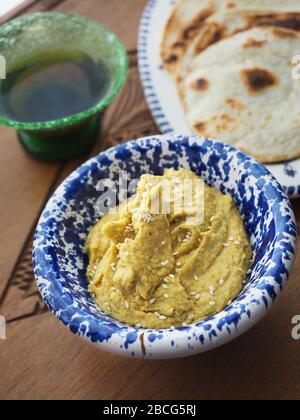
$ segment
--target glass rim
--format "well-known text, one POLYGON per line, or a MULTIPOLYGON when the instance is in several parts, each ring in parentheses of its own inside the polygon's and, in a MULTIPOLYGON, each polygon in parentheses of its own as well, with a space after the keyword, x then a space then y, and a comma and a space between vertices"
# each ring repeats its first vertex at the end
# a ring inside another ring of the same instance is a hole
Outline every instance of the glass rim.
POLYGON ((128 71, 128 58, 126 48, 117 35, 100 22, 74 13, 62 12, 38 12, 19 17, 1 25, 0 26, 0 36, 3 30, 10 30, 10 26, 14 26, 15 22, 30 21, 33 17, 44 16, 54 17, 57 16, 74 16, 80 20, 89 24, 94 23, 101 27, 107 35, 113 36, 115 45, 117 46, 117 51, 120 61, 120 75, 116 80, 112 89, 111 93, 102 100, 98 102, 94 106, 90 107, 83 111, 66 117, 47 121, 35 122, 23 122, 14 120, 6 115, 0 113, 0 124, 9 127, 33 131, 53 129, 58 129, 70 126, 85 120, 99 112, 108 106, 119 92, 125 83, 128 71))

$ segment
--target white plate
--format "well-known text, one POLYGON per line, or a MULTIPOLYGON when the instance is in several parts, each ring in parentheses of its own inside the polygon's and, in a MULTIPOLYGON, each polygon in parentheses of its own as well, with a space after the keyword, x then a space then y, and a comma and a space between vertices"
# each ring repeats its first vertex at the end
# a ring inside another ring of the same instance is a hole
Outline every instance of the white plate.
MULTIPOLYGON (((139 67, 142 81, 147 101, 153 116, 159 128, 163 134, 174 132, 178 134, 190 134, 191 130, 187 124, 182 106, 174 83, 168 73, 164 70, 160 56, 160 45, 164 28, 173 8, 175 0, 149 0, 144 12, 141 22, 139 34, 139 67)), ((300 158, 291 162, 269 165, 267 165, 268 168, 280 182, 289 196, 294 198, 300 196, 300 158)))

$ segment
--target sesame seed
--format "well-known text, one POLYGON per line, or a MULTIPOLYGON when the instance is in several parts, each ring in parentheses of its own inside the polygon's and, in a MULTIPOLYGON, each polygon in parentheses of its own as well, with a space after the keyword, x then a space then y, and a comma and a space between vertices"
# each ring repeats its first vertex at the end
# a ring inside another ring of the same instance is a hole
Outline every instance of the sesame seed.
POLYGON ((195 296, 196 294, 196 292, 191 292, 190 294, 191 296, 195 296))
POLYGON ((198 276, 196 274, 194 277, 195 280, 199 280, 198 276))
POLYGON ((233 237, 229 237, 228 240, 229 241, 233 241, 235 239, 233 237))
POLYGON ((159 319, 161 320, 165 320, 168 318, 166 316, 162 315, 160 315, 159 319))
POLYGON ((143 215, 143 219, 146 223, 150 223, 154 221, 155 220, 153 216, 150 214, 145 214, 143 215))
POLYGON ((129 309, 129 305, 127 301, 125 301, 125 308, 128 309, 129 309))
POLYGON ((173 274, 169 274, 169 277, 172 279, 176 278, 175 277, 175 275, 173 274))
POLYGON ((170 330, 175 330, 175 326, 170 326, 170 330))
POLYGON ((161 316, 159 312, 154 312, 154 314, 158 317, 160 317, 161 316))
POLYGON ((184 240, 184 242, 187 242, 191 240, 192 236, 186 236, 184 240))
POLYGON ((165 261, 161 261, 161 265, 164 266, 166 266, 169 262, 169 260, 163 260, 165 261))
POLYGON ((124 252, 124 256, 127 257, 129 256, 129 253, 128 252, 124 252))
POLYGON ((179 253, 180 252, 175 252, 174 251, 173 256, 177 256, 179 253))
POLYGON ((210 285, 209 290, 210 294, 213 295, 215 294, 215 288, 211 286, 210 285))
POLYGON ((176 264, 177 266, 181 266, 181 262, 177 262, 176 264))
POLYGON ((141 328, 142 326, 142 324, 138 323, 138 325, 137 323, 135 327, 137 328, 141 328))
POLYGON ((113 287, 110 289, 114 292, 116 292, 117 291, 116 287, 113 287))
POLYGON ((227 243, 223 243, 224 248, 225 247, 228 247, 230 245, 227 243))
POLYGON ((154 304, 156 300, 155 298, 151 298, 149 301, 150 304, 154 304))
POLYGON ((247 275, 248 274, 252 273, 252 269, 250 269, 247 271, 247 275))
POLYGON ((183 327, 187 327, 188 324, 185 322, 183 322, 182 325, 183 327))
POLYGON ((165 299, 169 299, 170 295, 169 297, 169 294, 164 294, 165 299))
POLYGON ((163 284, 162 286, 164 289, 168 289, 168 285, 167 284, 163 284))
POLYGON ((239 241, 235 241, 234 244, 239 245, 242 243, 239 241))
POLYGON ((227 304, 228 306, 232 304, 232 300, 229 300, 227 304))
POLYGON ((224 279, 221 279, 219 283, 221 287, 222 286, 226 283, 225 282, 224 279))
POLYGON ((215 304, 215 301, 210 301, 209 304, 211 306, 215 306, 216 302, 215 304))
POLYGON ((194 315, 193 314, 189 314, 188 317, 189 320, 193 320, 194 319, 194 315))
POLYGON ((161 244, 162 246, 166 245, 166 241, 162 241, 161 244))
POLYGON ((195 299, 198 300, 201 298, 201 294, 199 293, 195 295, 195 299))
POLYGON ((214 220, 215 218, 215 216, 212 216, 210 220, 211 224, 214 220))
POLYGON ((244 280, 243 283, 244 285, 247 284, 247 280, 244 280))

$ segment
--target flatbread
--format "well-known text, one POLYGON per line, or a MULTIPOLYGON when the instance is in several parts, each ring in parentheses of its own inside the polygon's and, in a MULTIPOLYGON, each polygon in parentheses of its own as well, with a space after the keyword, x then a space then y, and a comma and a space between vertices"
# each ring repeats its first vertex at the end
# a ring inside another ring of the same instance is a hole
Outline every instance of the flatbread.
POLYGON ((188 41, 193 38, 195 30, 198 28, 199 24, 216 11, 215 2, 212 0, 177 0, 174 7, 173 13, 167 23, 163 37, 161 47, 161 54, 165 67, 172 73, 176 70, 178 59, 185 47, 188 41))
POLYGON ((291 12, 300 12, 300 0, 205 0, 177 0, 175 4, 174 9, 165 29, 161 45, 161 54, 165 67, 173 76, 177 70, 183 54, 186 48, 197 34, 199 29, 204 21, 213 14, 231 11, 237 11, 274 12, 278 13, 291 12))
POLYGON ((241 32, 256 26, 268 26, 283 27, 289 29, 295 30, 300 32, 300 13, 272 13, 249 11, 244 10, 233 12, 221 12, 213 15, 207 19, 201 24, 195 37, 178 58, 177 65, 177 77, 181 80, 190 70, 193 62, 200 53, 213 44, 236 33, 241 32))
POLYGON ((184 102, 188 122, 195 133, 215 139, 219 139, 243 150, 265 163, 276 162, 300 157, 300 110, 298 106, 300 95, 300 81, 292 79, 292 57, 300 52, 300 36, 298 32, 277 27, 257 27, 234 35, 211 46, 196 57, 192 64, 192 70, 182 82, 182 98, 184 102))

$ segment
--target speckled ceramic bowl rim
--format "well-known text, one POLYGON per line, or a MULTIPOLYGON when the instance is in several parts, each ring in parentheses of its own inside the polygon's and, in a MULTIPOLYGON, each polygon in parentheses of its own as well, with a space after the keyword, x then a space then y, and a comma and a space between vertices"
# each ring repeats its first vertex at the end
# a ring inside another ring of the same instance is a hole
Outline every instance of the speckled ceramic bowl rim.
POLYGON ((116 34, 111 31, 101 23, 89 18, 72 13, 54 12, 37 12, 14 19, 0 26, 0 37, 3 32, 8 31, 14 26, 16 22, 28 22, 29 25, 32 20, 41 17, 55 17, 59 16, 67 18, 71 16, 75 19, 88 25, 92 23, 97 25, 105 30, 105 33, 113 38, 115 44, 117 44, 120 63, 120 77, 115 80, 115 84, 110 94, 93 106, 81 112, 59 119, 49 121, 28 123, 29 122, 21 122, 12 119, 5 115, 0 114, 0 124, 13 128, 34 131, 62 128, 70 126, 85 120, 99 112, 108 106, 120 91, 126 81, 128 69, 128 59, 125 47, 116 34))
MULTIPOLYGON (((60 307, 54 307, 49 296, 44 298, 48 307, 56 317, 74 333, 91 343, 99 346, 103 349, 124 356, 129 356, 124 348, 120 348, 119 343, 130 339, 130 334, 135 341, 140 342, 141 352, 133 357, 166 359, 194 355, 221 346, 247 331, 263 317, 284 289, 275 281, 276 275, 281 276, 283 287, 286 282, 294 259, 296 244, 296 232, 295 217, 288 198, 281 187, 268 170, 254 159, 232 147, 221 143, 190 135, 186 137, 197 137, 198 141, 210 142, 210 148, 219 147, 224 148, 228 151, 238 153, 245 160, 254 164, 261 175, 270 179, 274 186, 272 191, 274 199, 287 205, 291 222, 287 226, 284 221, 276 220, 276 229, 285 234, 291 238, 291 259, 286 263, 284 272, 274 272, 274 265, 279 267, 282 262, 278 256, 272 260, 272 274, 271 267, 266 266, 266 270, 258 285, 253 286, 250 284, 241 294, 226 310, 226 319, 231 317, 233 327, 237 321, 238 327, 234 328, 230 334, 226 330, 221 328, 216 339, 210 336, 211 324, 215 327, 224 320, 225 310, 201 322, 184 327, 173 329, 156 330, 150 329, 138 329, 124 324, 124 329, 116 328, 113 334, 119 336, 115 344, 110 340, 94 343, 89 337, 82 335, 76 325, 64 318, 64 314, 60 307), (276 293, 272 302, 266 303, 263 290, 258 287, 262 280, 270 276, 275 278, 271 284, 276 293), (173 342, 185 342, 196 335, 197 340, 192 351, 180 351, 169 344, 173 342), (153 343, 149 352, 145 347, 145 341, 153 343), (246 300, 251 290, 252 296, 251 301, 246 300), (253 303, 253 295, 258 301, 253 303), (241 312, 241 305, 245 308, 241 312), (203 342, 200 341, 203 336, 203 342)), ((55 201, 58 197, 63 198, 64 189, 74 178, 73 172, 56 191, 46 206, 44 212, 50 212, 56 206, 55 201)), ((89 160, 79 168, 81 177, 88 176, 91 166, 97 161, 98 157, 108 154, 125 146, 123 144, 107 150, 89 160)), ((77 313, 88 321, 92 319, 100 328, 103 324, 103 320, 78 305, 77 313)), ((137 145, 149 138, 158 139, 163 143, 173 141, 179 137, 173 134, 161 136, 153 136, 130 142, 137 145)), ((44 239, 42 230, 38 223, 33 248, 33 255, 38 242, 44 239)), ((35 270, 38 263, 33 256, 33 265, 38 285, 42 293, 43 277, 35 270)), ((59 276, 56 276, 55 291, 58 295, 62 293, 59 276)))

